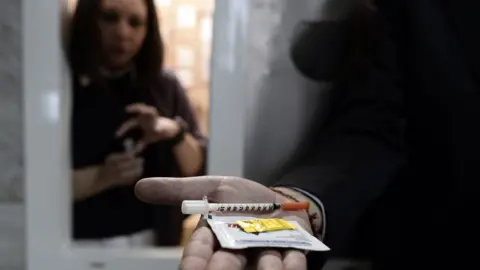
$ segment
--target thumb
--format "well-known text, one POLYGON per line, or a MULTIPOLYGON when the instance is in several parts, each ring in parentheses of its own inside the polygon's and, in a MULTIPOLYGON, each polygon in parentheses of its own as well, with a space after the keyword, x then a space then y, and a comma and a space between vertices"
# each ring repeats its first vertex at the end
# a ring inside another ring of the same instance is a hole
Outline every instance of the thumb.
POLYGON ((180 204, 184 200, 200 200, 206 195, 211 201, 216 199, 220 184, 228 177, 220 176, 202 176, 198 177, 174 178, 165 177, 153 178, 146 178, 138 181, 135 187, 135 193, 138 198, 146 203, 157 204, 180 204))

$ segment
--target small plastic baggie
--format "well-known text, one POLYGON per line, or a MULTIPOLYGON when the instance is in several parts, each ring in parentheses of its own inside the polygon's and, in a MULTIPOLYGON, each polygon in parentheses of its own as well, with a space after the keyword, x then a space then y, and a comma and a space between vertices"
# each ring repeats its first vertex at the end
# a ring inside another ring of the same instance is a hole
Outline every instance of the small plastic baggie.
POLYGON ((209 216, 207 220, 212 230, 215 234, 222 248, 233 249, 242 249, 260 247, 289 248, 311 251, 329 251, 330 249, 321 241, 313 236, 300 226, 297 221, 278 219, 260 219, 257 217, 233 216, 209 216))

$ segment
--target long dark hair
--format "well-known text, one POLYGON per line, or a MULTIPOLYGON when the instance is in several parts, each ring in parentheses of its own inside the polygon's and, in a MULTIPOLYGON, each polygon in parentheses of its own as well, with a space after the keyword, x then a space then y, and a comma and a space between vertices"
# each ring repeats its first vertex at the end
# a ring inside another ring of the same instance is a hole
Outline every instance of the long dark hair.
MULTIPOLYGON (((93 79, 101 80, 99 73, 99 69, 101 58, 101 48, 99 30, 97 25, 97 21, 100 15, 101 4, 101 0, 78 0, 77 7, 70 23, 67 45, 67 56, 73 75, 86 75, 93 79)), ((141 49, 136 57, 135 64, 137 72, 137 77, 140 83, 150 85, 157 80, 163 66, 164 58, 164 47, 160 33, 157 13, 154 0, 144 0, 148 10, 147 27, 147 33, 141 49)))

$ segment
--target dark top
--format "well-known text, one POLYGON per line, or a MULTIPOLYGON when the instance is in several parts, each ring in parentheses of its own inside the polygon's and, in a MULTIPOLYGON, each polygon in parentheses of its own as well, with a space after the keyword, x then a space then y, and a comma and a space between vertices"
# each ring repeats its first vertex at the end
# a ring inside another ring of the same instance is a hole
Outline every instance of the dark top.
MULTIPOLYGON (((108 154, 122 150, 121 141, 113 139, 115 132, 129 116, 125 112, 125 107, 130 104, 140 102, 156 107, 163 116, 172 118, 178 115, 188 123, 191 133, 205 146, 204 139, 199 132, 197 123, 183 88, 172 73, 164 72, 159 76, 158 84, 152 87, 141 87, 136 81, 135 73, 131 72, 116 78, 111 79, 101 86, 97 83, 83 83, 77 76, 74 80, 72 135, 72 148, 73 168, 78 169, 89 166, 102 164, 108 154)), ((95 196, 74 203, 73 222, 74 232, 74 238, 78 239, 97 238, 104 238, 134 233, 145 229, 152 228, 158 232, 158 245, 178 245, 180 237, 182 216, 179 208, 170 206, 152 206, 139 201, 134 194, 134 185, 130 186, 113 188, 95 196)), ((159 142, 149 146, 142 154, 145 160, 143 177, 164 176, 180 176, 178 167, 170 145, 164 142, 159 142)))
MULTIPOLYGON (((306 157, 306 161, 281 180, 279 184, 296 186, 312 192, 323 201, 326 211, 326 243, 336 255, 356 255, 372 259, 378 269, 464 269, 466 264, 476 265, 476 250, 479 228, 478 214, 480 196, 480 129, 478 125, 480 117, 480 41, 478 27, 480 23, 480 1, 416 0, 396 1, 378 1, 379 11, 378 32, 372 49, 363 62, 363 71, 359 71, 358 76, 338 87, 339 99, 330 121, 317 140, 317 144, 306 157)), ((309 269, 318 269, 319 265, 311 263, 309 269)))

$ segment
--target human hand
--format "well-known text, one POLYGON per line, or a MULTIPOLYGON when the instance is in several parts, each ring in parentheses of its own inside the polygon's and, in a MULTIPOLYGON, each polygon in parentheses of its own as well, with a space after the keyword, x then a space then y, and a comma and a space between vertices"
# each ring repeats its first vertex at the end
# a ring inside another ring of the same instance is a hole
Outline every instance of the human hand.
POLYGON ((126 112, 136 115, 122 124, 116 132, 116 137, 121 137, 134 128, 140 128, 144 135, 135 148, 135 152, 141 152, 145 146, 151 143, 163 140, 167 140, 173 138, 180 132, 181 128, 177 122, 169 118, 161 116, 156 108, 142 103, 135 103, 137 104, 132 104, 126 107, 126 112))
POLYGON ((104 164, 101 168, 98 177, 100 181, 105 181, 113 186, 120 186, 131 185, 139 180, 143 173, 143 167, 144 161, 142 158, 136 157, 131 153, 115 153, 109 155, 105 160, 104 164))
MULTIPOLYGON (((143 201, 154 204, 179 204, 184 200, 200 200, 205 194, 211 202, 234 203, 258 203, 271 202, 282 203, 288 201, 288 199, 260 184, 243 178, 215 176, 200 176, 202 177, 178 178, 149 178, 140 180, 136 185, 135 190, 137 197, 143 201)), ((240 270, 250 267, 257 269, 275 269, 302 270, 307 269, 305 252, 297 250, 263 249, 241 250, 228 250, 220 248, 214 234, 202 219, 185 248, 180 266, 180 270, 211 270, 222 269, 240 270)), ((268 216, 287 219, 296 221, 309 232, 311 232, 309 220, 307 213, 302 211, 291 212, 287 211, 278 211, 268 216)))

